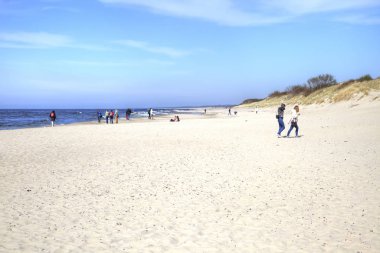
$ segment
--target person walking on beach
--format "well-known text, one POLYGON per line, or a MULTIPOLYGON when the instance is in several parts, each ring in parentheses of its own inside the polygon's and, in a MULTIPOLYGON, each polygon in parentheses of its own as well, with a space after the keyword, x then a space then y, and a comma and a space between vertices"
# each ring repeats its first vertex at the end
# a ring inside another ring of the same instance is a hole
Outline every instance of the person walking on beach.
POLYGON ((54 127, 56 118, 56 114, 54 110, 52 111, 51 111, 50 115, 49 115, 51 123, 51 126, 54 127))
POLYGON ((259 109, 257 105, 256 104, 255 111, 257 115, 259 109))
POLYGON ((207 112, 207 109, 204 109, 204 114, 208 113, 207 112))
POLYGON ((97 112, 98 123, 102 123, 101 122, 102 115, 100 111, 97 111, 97 112))
POLYGON ((148 119, 151 119, 151 108, 149 108, 148 111, 148 119))
POLYGON ((119 114, 118 110, 116 108, 115 113, 115 120, 116 122, 114 123, 118 124, 119 114))
POLYGON ((106 120, 106 124, 110 123, 109 122, 109 114, 108 110, 106 110, 105 115, 106 120))
POLYGON ((298 124, 298 116, 300 115, 299 110, 299 106, 297 105, 295 105, 292 111, 291 118, 288 124, 291 124, 290 128, 287 133, 287 136, 288 138, 294 127, 296 129, 295 131, 296 137, 298 137, 298 133, 299 129, 298 124))
POLYGON ((110 120, 110 124, 113 124, 114 112, 112 109, 109 115, 110 120))
POLYGON ((285 127, 283 120, 285 108, 285 104, 283 102, 279 108, 278 107, 278 112, 276 116, 277 120, 278 118, 279 129, 277 135, 280 139, 282 131, 286 128, 285 127))
POLYGON ((228 114, 228 115, 232 115, 231 112, 231 107, 229 107, 228 114))

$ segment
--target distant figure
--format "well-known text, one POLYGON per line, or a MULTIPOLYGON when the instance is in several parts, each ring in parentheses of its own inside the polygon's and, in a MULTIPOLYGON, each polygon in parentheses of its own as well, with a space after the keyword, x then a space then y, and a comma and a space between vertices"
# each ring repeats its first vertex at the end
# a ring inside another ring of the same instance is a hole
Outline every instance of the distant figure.
POLYGON ((207 112, 207 109, 204 109, 204 114, 208 113, 207 112))
POLYGON ((126 111, 126 120, 129 120, 130 118, 130 114, 131 116, 132 111, 129 107, 126 111))
POLYGON ((113 124, 114 112, 112 109, 111 112, 109 114, 110 124, 113 124))
POLYGON ((54 127, 56 118, 56 114, 54 110, 50 113, 49 118, 50 116, 51 126, 54 127))
POLYGON ((118 124, 119 114, 118 110, 116 108, 115 113, 115 123, 118 124))
POLYGON ((110 123, 109 122, 109 114, 108 110, 106 110, 105 115, 106 120, 106 124, 110 123))
POLYGON ((148 119, 151 119, 151 108, 149 108, 148 111, 148 119))
POLYGON ((299 131, 298 122, 298 116, 300 115, 299 110, 299 106, 297 105, 295 105, 293 110, 292 111, 291 119, 290 120, 288 124, 291 124, 290 129, 288 131, 287 136, 288 138, 290 134, 294 127, 296 129, 295 132, 297 138, 298 136, 298 129, 299 131))
POLYGON ((98 124, 99 123, 101 123, 102 115, 100 111, 97 111, 98 124))
POLYGON ((153 115, 153 110, 151 107, 149 111, 150 119, 153 119, 154 113, 153 115))
POLYGON ((280 139, 282 131, 286 128, 285 127, 283 120, 285 108, 285 104, 282 103, 280 107, 278 108, 278 112, 276 116, 277 120, 278 118, 279 129, 277 135, 280 139))
POLYGON ((259 109, 257 105, 256 104, 255 111, 257 115, 259 109))
POLYGON ((177 115, 175 115, 173 119, 170 119, 170 122, 179 122, 180 120, 179 116, 177 115))
POLYGON ((236 116, 238 112, 236 111, 234 111, 234 115, 236 116))
POLYGON ((229 107, 228 114, 228 115, 232 115, 231 112, 231 107, 229 107))

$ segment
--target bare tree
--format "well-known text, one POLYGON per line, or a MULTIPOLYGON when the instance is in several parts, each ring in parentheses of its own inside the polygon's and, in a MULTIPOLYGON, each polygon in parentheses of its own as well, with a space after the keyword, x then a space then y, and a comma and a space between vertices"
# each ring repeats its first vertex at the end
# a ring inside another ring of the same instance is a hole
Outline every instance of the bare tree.
POLYGON ((307 82, 307 85, 310 90, 315 90, 330 86, 337 84, 336 80, 333 75, 328 74, 324 74, 314 77, 310 78, 307 82))

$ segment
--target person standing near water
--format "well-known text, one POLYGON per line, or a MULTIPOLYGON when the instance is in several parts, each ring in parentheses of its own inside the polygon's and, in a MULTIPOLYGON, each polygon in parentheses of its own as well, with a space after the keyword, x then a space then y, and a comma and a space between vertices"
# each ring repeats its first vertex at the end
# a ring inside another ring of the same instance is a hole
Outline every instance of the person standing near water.
POLYGON ((50 113, 49 118, 50 116, 51 126, 54 127, 56 118, 56 114, 54 110, 50 113))
POLYGON ((106 110, 105 115, 106 120, 106 124, 108 124, 109 118, 109 114, 108 110, 106 110))
POLYGON ((285 108, 285 104, 283 102, 279 108, 278 107, 278 112, 276 116, 277 120, 278 118, 279 129, 277 135, 280 139, 282 131, 286 128, 285 127, 283 120, 285 108))
POLYGON ((298 122, 298 116, 300 115, 299 110, 299 106, 297 105, 295 105, 293 110, 292 111, 291 119, 290 120, 288 124, 291 124, 290 128, 287 133, 287 137, 289 137, 290 134, 294 127, 296 129, 295 132, 297 138, 298 136, 298 129, 299 131, 298 122))
POLYGON ((116 108, 115 112, 115 116, 116 122, 114 123, 118 124, 119 114, 118 110, 116 108))
POLYGON ((98 123, 102 123, 101 122, 102 115, 100 111, 97 111, 97 112, 98 123))
POLYGON ((112 109, 109 114, 110 122, 110 124, 113 124, 114 112, 112 109))
POLYGON ((231 107, 229 107, 228 114, 228 115, 232 115, 231 112, 231 107))
POLYGON ((130 118, 130 114, 131 116, 132 111, 129 107, 126 111, 126 120, 129 120, 130 118))
POLYGON ((153 110, 151 107, 149 110, 149 118, 152 119, 153 119, 153 110))

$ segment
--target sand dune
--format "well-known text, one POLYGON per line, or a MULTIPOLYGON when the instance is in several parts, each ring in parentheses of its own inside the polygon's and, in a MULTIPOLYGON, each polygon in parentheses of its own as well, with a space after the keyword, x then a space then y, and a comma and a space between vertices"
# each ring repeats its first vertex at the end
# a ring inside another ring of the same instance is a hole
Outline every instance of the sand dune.
POLYGON ((105 125, 93 124, 5 131, 0 131, 0 252, 238 252, 380 252, 380 134, 379 127, 380 103, 376 100, 301 107, 300 130, 301 138, 276 138, 277 126, 274 109, 262 109, 258 115, 250 109, 239 109, 238 116, 229 117, 226 110, 214 109, 215 117, 185 119, 178 123, 169 123, 167 119, 133 124, 105 125))

